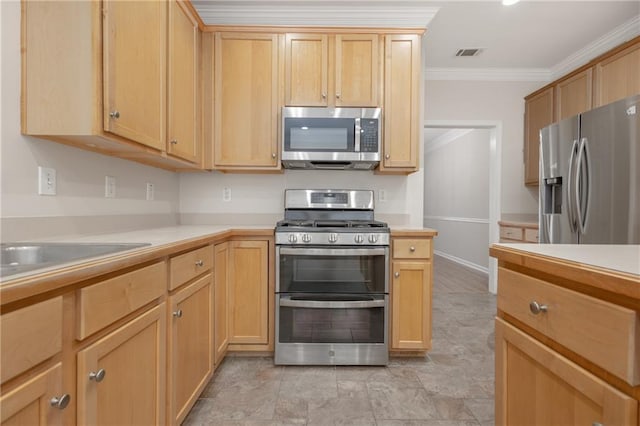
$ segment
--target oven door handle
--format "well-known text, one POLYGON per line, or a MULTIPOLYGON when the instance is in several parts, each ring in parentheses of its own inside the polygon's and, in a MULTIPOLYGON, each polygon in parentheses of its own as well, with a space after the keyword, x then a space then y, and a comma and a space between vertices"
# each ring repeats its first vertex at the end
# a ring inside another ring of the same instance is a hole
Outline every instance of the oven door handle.
POLYGON ((327 256, 357 256, 386 255, 386 247, 366 248, 297 248, 279 247, 279 253, 283 255, 312 256, 324 255, 327 256))
POLYGON ((305 300, 292 300, 289 298, 281 298, 279 302, 280 306, 288 307, 305 308, 319 309, 323 308, 330 309, 342 308, 343 309, 351 309, 355 308, 360 309, 383 307, 385 306, 385 300, 381 299, 380 300, 362 301, 327 301, 305 300))

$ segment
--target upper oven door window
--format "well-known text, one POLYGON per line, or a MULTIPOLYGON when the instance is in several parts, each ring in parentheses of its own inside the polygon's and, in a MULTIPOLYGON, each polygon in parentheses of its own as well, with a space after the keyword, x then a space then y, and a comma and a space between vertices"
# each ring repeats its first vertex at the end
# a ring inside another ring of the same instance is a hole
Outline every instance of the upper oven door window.
POLYGON ((278 287, 277 291, 281 293, 339 293, 362 294, 380 294, 388 292, 387 266, 388 262, 388 247, 362 248, 313 248, 279 247, 277 258, 279 272, 278 287))
POLYGON ((355 152, 355 120, 351 118, 297 118, 287 117, 284 122, 284 151, 321 152, 355 152))

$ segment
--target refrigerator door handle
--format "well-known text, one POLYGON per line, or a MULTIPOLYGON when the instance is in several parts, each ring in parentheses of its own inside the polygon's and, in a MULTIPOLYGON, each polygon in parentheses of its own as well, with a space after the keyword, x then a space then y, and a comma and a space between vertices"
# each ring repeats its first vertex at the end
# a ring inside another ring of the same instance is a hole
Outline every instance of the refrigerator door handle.
POLYGON ((587 226, 588 215, 590 199, 591 183, 591 172, 589 151, 587 138, 581 138, 578 150, 575 175, 575 194, 577 219, 577 223, 580 234, 584 234, 587 226), (585 176, 587 182, 582 182, 583 169, 586 171, 585 176), (582 208, 583 198, 584 194, 584 212, 582 208), (581 190, 584 185, 585 189, 581 190))
POLYGON ((575 168, 575 159, 577 150, 578 140, 573 140, 569 162, 567 189, 567 211, 571 232, 574 233, 578 231, 575 214, 576 206, 577 202, 575 197, 576 189, 576 184, 574 174, 575 168))

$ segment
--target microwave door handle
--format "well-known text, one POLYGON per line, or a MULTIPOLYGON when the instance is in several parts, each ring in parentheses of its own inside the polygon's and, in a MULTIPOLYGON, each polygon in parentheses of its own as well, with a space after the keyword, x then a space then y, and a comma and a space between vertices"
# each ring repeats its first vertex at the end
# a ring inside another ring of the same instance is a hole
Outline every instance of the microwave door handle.
POLYGON ((361 126, 361 119, 359 118, 355 118, 354 139, 354 152, 360 152, 360 146, 361 126))

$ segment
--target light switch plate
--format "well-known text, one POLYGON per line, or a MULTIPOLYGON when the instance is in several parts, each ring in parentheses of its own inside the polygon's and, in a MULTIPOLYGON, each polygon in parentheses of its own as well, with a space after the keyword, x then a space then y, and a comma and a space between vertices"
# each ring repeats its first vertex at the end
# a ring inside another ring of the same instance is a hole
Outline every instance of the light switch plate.
POLYGON ((105 176, 105 197, 108 198, 115 198, 116 188, 116 182, 115 177, 111 176, 105 176))
POLYGON ((56 176, 56 170, 52 168, 38 167, 38 195, 56 195, 56 189, 57 185, 56 176))
POLYGON ((227 202, 231 201, 231 188, 226 187, 224 188, 223 189, 223 201, 227 202))
POLYGON ((154 184, 152 183, 146 183, 146 200, 150 200, 148 201, 154 200, 154 184))

